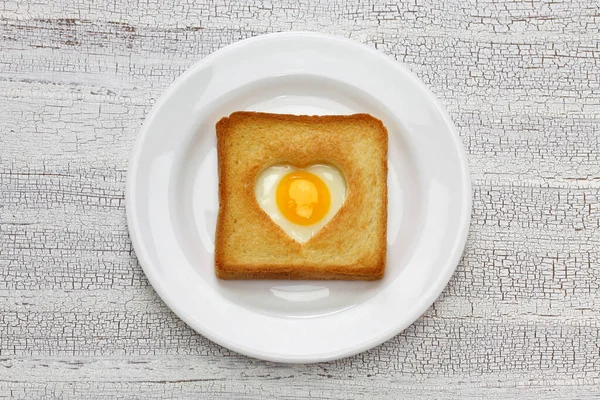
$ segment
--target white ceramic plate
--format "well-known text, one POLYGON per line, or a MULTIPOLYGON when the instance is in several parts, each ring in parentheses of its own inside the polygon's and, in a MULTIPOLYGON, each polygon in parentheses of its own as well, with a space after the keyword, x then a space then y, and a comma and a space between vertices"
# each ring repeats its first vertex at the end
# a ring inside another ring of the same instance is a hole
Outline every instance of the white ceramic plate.
POLYGON ((201 60, 180 77, 157 102, 142 128, 130 162, 126 192, 128 224, 135 251, 149 280, 167 305, 192 328, 215 342, 240 353, 267 360, 285 362, 314 362, 341 358, 372 348, 402 331, 417 319, 439 296, 454 271, 466 242, 471 210, 470 180, 463 148, 449 117, 425 86, 402 65, 366 46, 345 39, 313 33, 287 33, 262 36, 236 43, 201 60), (215 122, 237 110, 301 114, 335 114, 370 113, 384 122, 389 132, 389 166, 388 255, 385 279, 376 282, 286 281, 219 281, 213 272, 214 238, 218 208, 215 122))

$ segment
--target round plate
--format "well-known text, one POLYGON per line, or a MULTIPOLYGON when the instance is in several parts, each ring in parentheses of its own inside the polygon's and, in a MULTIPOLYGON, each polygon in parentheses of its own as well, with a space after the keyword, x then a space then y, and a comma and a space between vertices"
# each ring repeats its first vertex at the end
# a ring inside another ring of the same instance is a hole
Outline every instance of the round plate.
POLYGON ((131 157, 126 192, 127 220, 134 248, 148 279, 167 305, 192 328, 220 345, 249 356, 280 362, 312 362, 330 360, 352 355, 375 346, 396 335, 417 319, 439 296, 454 271, 466 242, 471 210, 470 180, 463 148, 449 117, 424 85, 402 65, 365 46, 346 39, 311 33, 287 33, 262 36, 233 44, 201 60, 180 77, 159 100, 144 123, 131 157), (218 209, 215 122, 237 110, 301 114, 337 114, 368 113, 382 120, 389 132, 389 164, 388 255, 385 279, 375 282, 312 281, 220 281, 214 274, 214 236, 218 209))

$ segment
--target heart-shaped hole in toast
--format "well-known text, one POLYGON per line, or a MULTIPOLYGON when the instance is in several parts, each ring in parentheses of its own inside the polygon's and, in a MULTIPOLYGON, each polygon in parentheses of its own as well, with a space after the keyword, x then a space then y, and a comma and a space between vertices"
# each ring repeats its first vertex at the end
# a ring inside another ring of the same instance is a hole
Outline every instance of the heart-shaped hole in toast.
POLYGON ((256 182, 255 191, 257 202, 271 219, 287 234, 295 240, 301 243, 307 242, 332 219, 342 206, 346 198, 347 190, 346 182, 340 170, 328 164, 315 164, 305 168, 297 168, 288 164, 278 164, 267 168, 260 174, 256 182))

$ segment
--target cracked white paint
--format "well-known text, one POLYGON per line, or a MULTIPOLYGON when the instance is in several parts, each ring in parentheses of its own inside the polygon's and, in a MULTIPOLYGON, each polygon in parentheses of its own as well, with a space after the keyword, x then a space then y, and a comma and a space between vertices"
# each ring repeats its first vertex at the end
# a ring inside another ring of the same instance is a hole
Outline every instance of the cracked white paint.
POLYGON ((590 0, 420 1, 386 2, 370 0, 320 1, 108 0, 0 1, 0 397, 33 398, 295 398, 342 399, 411 398, 582 398, 597 395, 600 384, 600 80, 600 4, 590 0), (473 182, 474 206, 470 235, 464 255, 447 289, 425 315, 399 336, 373 350, 348 359, 317 365, 278 365, 245 358, 220 347, 198 335, 172 314, 151 289, 134 255, 126 228, 123 196, 128 155, 146 113, 165 88, 193 62, 230 43, 259 34, 290 30, 309 30, 332 33, 361 41, 407 64, 445 104, 457 126, 468 155, 473 182))

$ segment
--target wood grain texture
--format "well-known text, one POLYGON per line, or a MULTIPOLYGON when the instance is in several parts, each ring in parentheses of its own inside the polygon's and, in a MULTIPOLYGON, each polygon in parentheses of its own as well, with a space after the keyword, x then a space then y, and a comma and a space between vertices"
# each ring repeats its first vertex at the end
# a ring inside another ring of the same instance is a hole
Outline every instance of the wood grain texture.
POLYGON ((31 398, 242 398, 247 399, 520 398, 591 398, 599 395, 600 379, 600 4, 586 0, 471 0, 382 2, 370 0, 312 1, 117 0, 0 1, 0 397, 31 398), (289 30, 307 30, 333 33, 364 42, 408 65, 434 92, 450 112, 466 148, 473 180, 474 204, 470 236, 460 266, 442 296, 411 328, 379 347, 348 359, 316 365, 278 365, 244 357, 217 346, 195 333, 168 310, 149 285, 135 257, 126 229, 123 193, 129 152, 148 109, 169 84, 196 60, 235 41, 260 34, 289 30))

